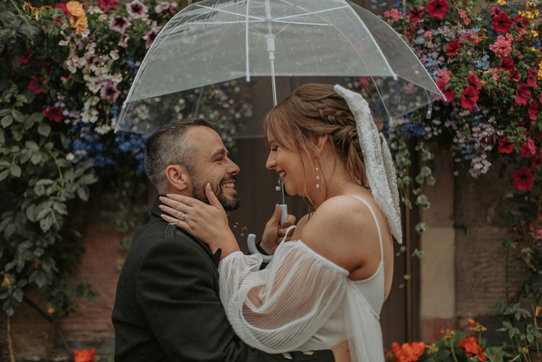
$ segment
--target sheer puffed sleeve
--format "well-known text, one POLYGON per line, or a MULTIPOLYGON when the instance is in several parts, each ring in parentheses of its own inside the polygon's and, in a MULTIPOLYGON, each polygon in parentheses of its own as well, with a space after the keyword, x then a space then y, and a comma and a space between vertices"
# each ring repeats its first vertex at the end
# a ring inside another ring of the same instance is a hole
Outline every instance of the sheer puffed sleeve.
POLYGON ((222 260, 219 265, 220 281, 220 296, 229 320, 238 336, 249 345, 268 353, 280 353, 295 350, 315 334, 342 302, 346 288, 348 271, 334 264, 317 254, 300 241, 282 243, 277 249, 273 259, 266 269, 258 271, 262 259, 260 255, 244 255, 240 252, 233 253, 222 260))

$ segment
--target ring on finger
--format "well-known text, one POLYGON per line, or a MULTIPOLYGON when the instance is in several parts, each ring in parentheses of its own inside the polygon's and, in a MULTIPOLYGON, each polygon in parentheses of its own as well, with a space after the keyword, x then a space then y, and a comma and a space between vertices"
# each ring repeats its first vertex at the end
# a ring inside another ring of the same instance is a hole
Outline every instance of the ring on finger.
POLYGON ((182 217, 181 215, 180 221, 184 222, 186 214, 183 212, 182 217))

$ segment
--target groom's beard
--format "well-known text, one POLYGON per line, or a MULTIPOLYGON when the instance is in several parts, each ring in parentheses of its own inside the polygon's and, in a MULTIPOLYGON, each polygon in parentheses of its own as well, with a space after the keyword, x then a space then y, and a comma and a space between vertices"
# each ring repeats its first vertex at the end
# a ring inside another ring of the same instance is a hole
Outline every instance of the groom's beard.
MULTIPOLYGON (((221 185, 224 181, 235 180, 235 176, 229 176, 221 180, 215 185, 211 184, 211 188, 219 201, 226 211, 232 211, 236 209, 240 206, 240 198, 236 195, 232 197, 228 197, 224 194, 221 185)), ((207 204, 211 204, 210 203, 206 195, 205 189, 208 182, 202 179, 190 175, 193 182, 193 197, 207 204)))

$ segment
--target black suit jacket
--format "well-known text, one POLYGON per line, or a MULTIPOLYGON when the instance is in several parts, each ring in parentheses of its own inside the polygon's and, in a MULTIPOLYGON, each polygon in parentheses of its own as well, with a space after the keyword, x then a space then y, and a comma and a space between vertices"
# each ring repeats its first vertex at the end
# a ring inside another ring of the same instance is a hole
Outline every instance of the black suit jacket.
MULTIPOLYGON (((269 355, 248 346, 237 337, 227 319, 219 298, 218 265, 220 253, 213 255, 207 245, 196 238, 161 219, 160 200, 156 199, 150 213, 137 227, 130 250, 125 261, 118 283, 112 318, 115 329, 115 362, 166 362, 170 361, 197 362, 287 361, 283 355, 269 355)), ((316 351, 311 357, 298 352, 291 354, 294 361, 334 361, 332 351, 316 351)))

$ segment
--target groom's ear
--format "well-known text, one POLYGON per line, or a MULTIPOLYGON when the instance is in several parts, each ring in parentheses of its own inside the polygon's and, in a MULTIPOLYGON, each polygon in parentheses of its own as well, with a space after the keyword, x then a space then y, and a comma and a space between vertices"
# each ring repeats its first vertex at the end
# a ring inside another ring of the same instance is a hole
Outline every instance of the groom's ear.
POLYGON ((185 166, 177 164, 173 164, 166 167, 166 177, 171 187, 179 191, 185 191, 190 188, 191 184, 191 180, 188 172, 185 166))

